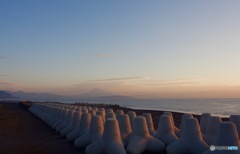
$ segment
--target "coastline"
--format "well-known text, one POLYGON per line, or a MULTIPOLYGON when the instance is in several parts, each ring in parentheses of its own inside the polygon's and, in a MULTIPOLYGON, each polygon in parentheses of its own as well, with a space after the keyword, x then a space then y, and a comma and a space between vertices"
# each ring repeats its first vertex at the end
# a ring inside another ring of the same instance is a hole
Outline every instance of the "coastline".
MULTIPOLYGON (((1 120, 0 127, 0 143, 1 141, 0 150, 1 153, 63 153, 84 153, 84 151, 81 151, 75 148, 72 143, 68 143, 65 138, 61 137, 58 133, 51 129, 43 122, 30 112, 27 109, 31 106, 33 102, 29 101, 16 103, 0 102, 0 119, 1 120)), ((144 113, 151 113, 153 120, 155 130, 158 125, 159 116, 166 111, 153 110, 139 109, 135 109, 123 107, 117 105, 105 104, 86 104, 87 106, 91 106, 104 107, 105 109, 110 108, 114 110, 114 111, 122 109, 126 113, 129 111, 135 111, 137 115, 141 115, 144 113)), ((179 129, 181 122, 181 118, 184 113, 172 112, 174 119, 175 124, 179 129)), ((194 117, 200 120, 200 115, 193 114, 194 117)), ((222 118, 223 122, 229 119, 227 118, 222 118)))
MULTIPOLYGON (((193 117, 197 118, 200 123, 201 114, 199 114, 192 112, 188 112, 169 110, 156 110, 152 109, 140 108, 136 107, 136 108, 129 107, 125 107, 121 106, 118 104, 114 104, 96 103, 66 103, 68 104, 72 104, 89 106, 94 107, 102 107, 106 109, 110 108, 113 109, 114 113, 117 110, 123 110, 125 114, 126 113, 129 111, 133 111, 136 112, 137 116, 141 116, 144 113, 151 113, 154 125, 154 128, 157 129, 160 115, 161 115, 165 112, 171 112, 173 116, 175 125, 176 127, 180 128, 181 124, 181 119, 183 114, 185 113, 189 113, 193 115, 193 117)), ((212 115, 221 117, 223 121, 227 121, 229 120, 229 116, 213 114, 212 115)), ((36 103, 33 101, 23 101, 25 102, 24 105, 30 107, 31 107, 31 103, 36 103)), ((40 103, 51 103, 53 102, 37 102, 40 103)), ((62 102, 54 102, 54 103, 58 103, 62 104, 62 102)))

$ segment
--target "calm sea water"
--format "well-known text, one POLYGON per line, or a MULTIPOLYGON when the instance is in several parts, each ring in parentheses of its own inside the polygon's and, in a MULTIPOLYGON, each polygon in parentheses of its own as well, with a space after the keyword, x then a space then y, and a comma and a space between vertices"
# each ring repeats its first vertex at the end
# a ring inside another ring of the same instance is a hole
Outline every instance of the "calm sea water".
MULTIPOLYGON (((138 109, 142 109, 159 110, 168 111, 183 112, 199 114, 207 112, 208 113, 214 114, 216 115, 227 116, 235 114, 240 114, 240 98, 236 99, 231 99, 216 98, 212 99, 155 99, 135 100, 120 100, 122 101, 117 100, 105 101, 107 100, 97 102, 102 103, 118 104, 122 106, 127 107, 138 109)), ((94 101, 88 100, 89 103, 96 103, 96 101, 94 101)))

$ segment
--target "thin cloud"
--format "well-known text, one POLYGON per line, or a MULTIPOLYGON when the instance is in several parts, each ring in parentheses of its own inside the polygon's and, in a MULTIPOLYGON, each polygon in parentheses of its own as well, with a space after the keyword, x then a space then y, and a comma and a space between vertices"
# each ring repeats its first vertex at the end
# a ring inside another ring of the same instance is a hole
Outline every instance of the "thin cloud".
POLYGON ((204 83, 205 79, 192 79, 188 80, 174 80, 164 81, 156 82, 156 81, 152 83, 150 80, 150 83, 146 83, 145 85, 179 85, 194 84, 200 84, 204 83))
POLYGON ((90 81, 98 82, 111 81, 120 81, 133 80, 144 79, 144 77, 124 77, 122 78, 110 78, 106 79, 92 80, 90 81))
POLYGON ((96 57, 101 58, 107 58, 111 55, 105 53, 101 53, 96 55, 98 56, 96 57))

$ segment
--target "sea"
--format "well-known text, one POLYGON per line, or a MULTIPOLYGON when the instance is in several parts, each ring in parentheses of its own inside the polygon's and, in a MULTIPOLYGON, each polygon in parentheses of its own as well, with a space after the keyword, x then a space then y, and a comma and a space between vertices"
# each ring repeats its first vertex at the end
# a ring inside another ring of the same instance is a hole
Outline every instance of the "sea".
POLYGON ((128 100, 114 100, 106 101, 108 100, 100 101, 102 100, 98 101, 84 100, 90 103, 101 103, 118 104, 121 106, 136 109, 144 109, 153 110, 168 111, 177 112, 190 113, 195 114, 210 113, 213 115, 218 115, 224 117, 229 117, 230 115, 234 115, 239 114, 240 116, 240 98, 209 98, 205 99, 201 98, 197 99, 193 98, 195 99, 140 99, 136 100, 132 99, 128 100))

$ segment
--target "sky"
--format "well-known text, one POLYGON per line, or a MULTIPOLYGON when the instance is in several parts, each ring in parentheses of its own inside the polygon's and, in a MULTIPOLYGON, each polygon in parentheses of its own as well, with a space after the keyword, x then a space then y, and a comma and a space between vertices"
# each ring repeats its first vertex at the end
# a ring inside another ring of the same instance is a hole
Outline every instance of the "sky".
POLYGON ((98 88, 115 94, 139 97, 161 98, 196 97, 239 97, 240 91, 240 16, 239 1, 235 0, 229 1, 222 0, 202 1, 179 0, 165 1, 128 0, 118 1, 100 0, 82 1, 44 0, 40 1, 24 0, 0 0, 0 89, 15 91, 21 90, 29 92, 48 92, 67 95, 78 95, 92 89, 98 88))

